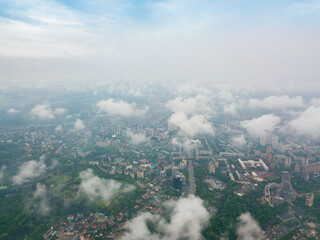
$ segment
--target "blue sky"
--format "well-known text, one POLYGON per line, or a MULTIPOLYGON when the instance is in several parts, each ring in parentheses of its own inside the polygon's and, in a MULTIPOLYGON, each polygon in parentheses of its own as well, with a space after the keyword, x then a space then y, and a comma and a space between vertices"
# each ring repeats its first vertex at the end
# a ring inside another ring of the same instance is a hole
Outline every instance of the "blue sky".
POLYGON ((319 21, 320 5, 319 1, 291 1, 287 0, 279 1, 275 1, 271 0, 267 1, 251 0, 219 1, 215 0, 211 1, 202 0, 196 1, 187 0, 183 1, 176 0, 170 1, 161 0, 163 1, 142 1, 135 0, 131 1, 111 0, 107 1, 95 0, 90 1, 88 0, 70 1, 64 0, 0 0, 0 16, 10 19, 16 19, 28 21, 27 11, 38 6, 48 6, 55 7, 69 11, 79 14, 84 14, 94 16, 103 16, 112 20, 135 21, 141 24, 158 23, 168 18, 176 20, 175 17, 180 17, 200 19, 210 15, 216 16, 226 21, 231 20, 240 21, 249 19, 251 20, 268 21, 269 18, 275 18, 279 21, 296 20, 307 22, 309 20, 319 21))
MULTIPOLYGON (((78 75, 89 76, 95 74, 96 79, 105 76, 121 79, 134 78, 150 79, 156 76, 161 79, 200 79, 206 81, 213 79, 252 82, 281 81, 294 82, 300 79, 306 78, 314 82, 320 75, 317 65, 320 53, 320 0, 299 1, 279 0, 236 0, 232 1, 220 0, 166 0, 161 1, 81 0, 74 1, 60 0, 0 0, 0 71, 4 77, 18 78, 15 73, 6 70, 19 63, 22 67, 40 59, 55 61, 68 61, 70 76, 77 76, 79 70, 76 66, 84 64, 85 73, 78 75), (30 59, 26 64, 12 60, 17 58, 30 59)), ((23 75, 34 79, 37 73, 37 78, 42 79, 39 75, 49 73, 45 71, 32 74, 28 71, 23 75)), ((65 64, 61 64, 59 77, 66 71, 65 64)), ((50 69, 48 64, 44 69, 50 69)))

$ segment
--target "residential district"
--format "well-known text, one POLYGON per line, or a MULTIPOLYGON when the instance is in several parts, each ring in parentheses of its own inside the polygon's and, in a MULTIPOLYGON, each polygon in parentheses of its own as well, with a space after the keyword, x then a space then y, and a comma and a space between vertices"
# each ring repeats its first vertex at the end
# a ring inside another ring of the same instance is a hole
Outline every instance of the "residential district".
MULTIPOLYGON (((208 192, 222 193, 230 183, 234 182, 238 186, 233 194, 241 198, 250 192, 263 188, 258 200, 261 205, 269 205, 272 209, 286 202, 287 210, 276 215, 276 219, 263 226, 263 232, 259 239, 279 239, 291 233, 289 239, 319 239, 319 201, 319 185, 320 171, 319 153, 320 149, 314 139, 273 133, 259 139, 246 136, 247 142, 245 146, 236 145, 231 138, 245 134, 237 119, 227 119, 214 123, 216 131, 214 136, 205 136, 193 138, 188 142, 176 133, 176 126, 167 124, 165 117, 146 119, 142 122, 127 122, 116 119, 104 120, 100 118, 90 118, 90 112, 84 112, 89 116, 85 122, 86 128, 81 131, 71 131, 73 122, 65 123, 61 126, 67 130, 57 132, 54 125, 42 124, 8 128, 1 132, 1 143, 10 146, 23 146, 23 160, 35 159, 42 155, 51 157, 68 165, 80 164, 101 172, 110 177, 121 176, 131 180, 137 187, 143 189, 143 193, 135 200, 131 209, 126 207, 109 215, 103 212, 77 213, 63 217, 44 231, 42 235, 44 239, 118 239, 123 235, 125 222, 142 211, 156 213, 163 211, 161 202, 190 194, 199 194, 198 184, 205 185, 208 192), (128 140, 128 130, 136 134, 142 134, 145 138, 142 143, 134 144, 128 140), (195 173, 199 169, 204 169, 205 175, 203 179, 199 179, 195 173), (223 173, 228 179, 220 178, 223 173)), ((5 191, 16 186, 8 184, 0 186, 0 191, 5 191)), ((56 187, 57 183, 51 182, 51 188, 56 187)), ((218 209, 214 209, 212 215, 216 213, 218 209)))

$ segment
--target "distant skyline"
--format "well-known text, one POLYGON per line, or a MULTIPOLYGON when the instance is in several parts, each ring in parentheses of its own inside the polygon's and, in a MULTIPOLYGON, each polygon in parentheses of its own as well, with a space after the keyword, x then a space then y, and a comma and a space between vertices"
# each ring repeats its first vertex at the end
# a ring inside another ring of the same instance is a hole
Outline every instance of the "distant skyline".
POLYGON ((137 82, 142 81, 169 82, 183 81, 216 84, 228 84, 239 88, 251 90, 290 91, 320 91, 320 68, 318 67, 320 58, 320 1, 195 1, 191 0, 153 1, 91 1, 87 0, 71 1, 43 0, 0 0, 0 84, 28 86, 41 85, 48 86, 64 82, 77 83, 86 83, 110 81, 126 81, 137 82))

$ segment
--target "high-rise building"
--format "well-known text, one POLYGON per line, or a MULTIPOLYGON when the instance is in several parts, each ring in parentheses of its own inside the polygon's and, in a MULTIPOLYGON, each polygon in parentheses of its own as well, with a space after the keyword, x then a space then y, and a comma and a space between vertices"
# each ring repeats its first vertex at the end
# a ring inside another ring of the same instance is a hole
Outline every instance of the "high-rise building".
POLYGON ((307 193, 306 198, 305 204, 310 207, 314 206, 313 205, 314 198, 314 194, 312 193, 307 193))
POLYGON ((292 200, 293 196, 293 191, 292 189, 290 176, 289 172, 285 171, 283 171, 282 174, 282 190, 281 194, 284 199, 287 200, 292 200))
POLYGON ((145 134, 147 137, 152 136, 153 136, 153 129, 151 128, 145 128, 145 134))
POLYGON ((186 183, 186 177, 182 174, 184 173, 180 173, 179 176, 180 179, 183 185, 187 184, 186 183))
POLYGON ((299 173, 300 173, 301 169, 301 166, 298 164, 296 164, 295 167, 294 172, 299 173))
POLYGON ((172 169, 172 178, 177 178, 179 174, 179 172, 178 167, 174 166, 172 169))
POLYGON ((156 167, 154 170, 154 171, 156 178, 160 178, 161 169, 156 167))
POLYGON ((290 168, 291 164, 291 157, 286 157, 285 164, 286 169, 287 168, 290 168))
POLYGON ((208 169, 210 174, 211 173, 215 173, 215 167, 214 163, 210 161, 209 164, 208 169))
POLYGON ((176 189, 180 190, 182 187, 182 182, 180 177, 176 177, 178 178, 173 178, 173 188, 176 189))
POLYGON ((144 172, 142 171, 138 171, 137 174, 137 178, 139 178, 143 179, 144 177, 144 172))
POLYGON ((271 136, 271 141, 272 147, 276 147, 278 144, 279 137, 277 135, 273 134, 271 136))
POLYGON ((272 153, 273 149, 272 151, 272 146, 271 145, 267 145, 266 150, 266 152, 267 154, 272 153))
POLYGON ((160 172, 160 178, 164 179, 165 177, 166 179, 166 170, 165 172, 164 170, 160 172))

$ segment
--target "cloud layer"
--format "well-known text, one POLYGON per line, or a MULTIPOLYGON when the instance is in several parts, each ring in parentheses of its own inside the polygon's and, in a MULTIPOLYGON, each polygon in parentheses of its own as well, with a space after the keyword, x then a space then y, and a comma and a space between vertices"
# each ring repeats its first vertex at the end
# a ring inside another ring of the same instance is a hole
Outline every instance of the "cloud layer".
POLYGON ((135 188, 134 187, 133 185, 127 185, 125 186, 121 183, 112 179, 111 180, 107 180, 99 177, 94 174, 92 169, 88 169, 84 171, 83 171, 79 174, 81 181, 79 188, 79 192, 84 194, 88 199, 91 202, 97 200, 97 199, 101 199, 105 201, 109 201, 114 195, 120 192, 120 190, 127 191, 131 191, 135 188))
POLYGON ((232 144, 233 144, 238 147, 240 148, 244 147, 247 143, 246 139, 245 139, 244 135, 239 135, 241 136, 236 136, 231 139, 232 144))
POLYGON ((136 105, 135 103, 131 103, 131 104, 122 100, 117 101, 111 98, 107 100, 102 100, 97 103, 97 106, 100 112, 104 112, 109 114, 110 115, 117 115, 127 117, 135 115, 143 114, 148 109, 137 109, 136 105))
POLYGON ((300 135, 308 135, 316 137, 320 136, 320 107, 311 106, 303 112, 298 117, 294 119, 289 122, 289 125, 295 132, 296 133, 300 135))
POLYGON ((124 240, 170 240, 187 239, 200 240, 202 236, 201 232, 208 223, 210 217, 208 212, 203 205, 203 202, 200 198, 190 194, 188 197, 179 199, 175 201, 173 200, 164 203, 164 207, 169 213, 168 219, 159 214, 142 213, 126 223, 125 227, 127 231, 122 238, 124 240), (148 227, 148 223, 152 223, 156 231, 152 233, 148 227))
POLYGON ((14 108, 11 108, 7 110, 8 115, 9 114, 13 114, 19 112, 19 111, 14 108))
POLYGON ((146 141, 147 139, 145 135, 146 134, 140 133, 134 133, 134 132, 130 130, 129 129, 126 133, 132 144, 137 145, 146 141))
POLYGON ((27 181, 31 179, 39 176, 45 173, 46 171, 47 166, 46 165, 44 162, 44 157, 41 157, 39 161, 33 160, 23 163, 19 168, 17 175, 15 175, 12 179, 14 185, 20 185, 27 181))
POLYGON ((188 115, 189 114, 194 114, 198 113, 203 114, 209 114, 213 111, 210 105, 210 100, 207 96, 202 94, 198 94, 196 97, 192 98, 186 98, 178 97, 170 101, 165 105, 174 112, 182 112, 188 115))
POLYGON ((47 189, 46 185, 39 183, 37 183, 36 189, 33 194, 33 196, 32 203, 33 207, 37 209, 37 213, 41 215, 45 216, 49 214, 51 209, 48 199, 47 194, 47 189))
POLYGON ((57 108, 53 110, 52 109, 49 104, 46 104, 40 105, 39 104, 30 110, 31 115, 39 119, 40 120, 49 120, 55 118, 56 115, 62 115, 67 113, 67 110, 64 108, 57 108))
POLYGON ((249 106, 252 108, 258 108, 273 109, 277 109, 296 108, 302 108, 304 105, 302 97, 300 96, 290 98, 289 96, 285 95, 283 96, 270 96, 265 98, 261 100, 257 99, 251 99, 249 102, 249 106))
POLYGON ((214 131, 212 126, 210 122, 208 122, 208 121, 204 115, 194 115, 190 117, 188 117, 185 113, 181 112, 177 112, 173 114, 172 114, 169 119, 168 121, 169 125, 175 126, 184 134, 191 137, 201 134, 213 135, 214 131))
POLYGON ((262 235, 262 231, 261 229, 255 220, 251 217, 250 213, 245 213, 240 215, 239 220, 240 220, 239 225, 237 231, 238 239, 249 240, 253 240, 260 239, 260 238, 262 235))
MULTIPOLYGON (((83 130, 85 127, 85 126, 82 120, 80 119, 76 119, 75 123, 74 124, 74 130, 77 131, 83 130)), ((60 130, 60 128, 57 129, 60 130)))
POLYGON ((267 114, 260 117, 249 120, 247 120, 243 121, 239 124, 247 130, 249 134, 255 137, 263 137, 270 133, 274 132, 273 131, 281 121, 281 118, 272 114, 267 114))

